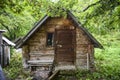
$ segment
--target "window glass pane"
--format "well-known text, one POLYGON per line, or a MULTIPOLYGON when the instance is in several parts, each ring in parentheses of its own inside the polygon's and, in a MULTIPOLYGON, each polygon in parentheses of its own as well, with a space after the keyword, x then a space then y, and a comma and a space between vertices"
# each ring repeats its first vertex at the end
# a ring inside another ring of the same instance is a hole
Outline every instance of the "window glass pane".
POLYGON ((53 33, 48 33, 47 36, 47 46, 52 46, 53 44, 53 33))

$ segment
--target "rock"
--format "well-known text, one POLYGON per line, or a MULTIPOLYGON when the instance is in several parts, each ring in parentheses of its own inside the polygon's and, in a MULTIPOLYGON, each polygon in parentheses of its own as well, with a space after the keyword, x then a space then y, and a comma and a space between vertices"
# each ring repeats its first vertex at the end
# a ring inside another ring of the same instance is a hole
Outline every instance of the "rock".
POLYGON ((47 79, 49 75, 49 71, 35 71, 33 75, 33 79, 31 80, 47 80, 47 79))

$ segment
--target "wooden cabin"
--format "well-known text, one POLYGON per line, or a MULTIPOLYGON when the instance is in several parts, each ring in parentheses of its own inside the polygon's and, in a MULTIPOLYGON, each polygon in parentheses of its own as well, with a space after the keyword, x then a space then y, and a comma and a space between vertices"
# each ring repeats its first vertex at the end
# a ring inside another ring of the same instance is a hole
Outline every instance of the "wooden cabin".
POLYGON ((0 30, 0 65, 3 67, 7 66, 10 62, 10 48, 11 46, 15 46, 15 44, 5 37, 1 35, 3 34, 1 33, 6 32, 4 30, 0 30))
POLYGON ((90 69, 94 68, 94 48, 103 48, 101 44, 89 33, 85 27, 80 24, 80 23, 70 11, 67 12, 67 16, 66 18, 62 17, 51 17, 46 15, 30 30, 26 36, 25 36, 16 44, 16 48, 22 48, 23 60, 24 67, 32 66, 35 67, 31 69, 35 70, 33 69, 38 70, 38 68, 37 67, 54 64, 55 68, 55 70, 78 69, 90 69))

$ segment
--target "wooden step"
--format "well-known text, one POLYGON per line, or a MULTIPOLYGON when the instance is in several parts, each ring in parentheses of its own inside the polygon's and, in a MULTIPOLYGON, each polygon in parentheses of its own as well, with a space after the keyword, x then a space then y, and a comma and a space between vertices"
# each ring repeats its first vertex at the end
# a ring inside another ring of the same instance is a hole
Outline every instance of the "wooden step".
POLYGON ((39 52, 35 52, 33 53, 29 53, 29 55, 37 55, 46 56, 47 55, 54 56, 54 53, 45 53, 39 52))
POLYGON ((76 69, 75 65, 57 65, 59 66, 55 66, 55 70, 75 70, 76 69))
POLYGON ((41 71, 46 70, 51 70, 53 66, 53 60, 29 60, 28 63, 28 65, 31 69, 31 71, 36 71, 36 70, 40 71, 43 70, 41 71))
POLYGON ((52 64, 53 62, 53 60, 30 60, 29 59, 28 64, 39 64, 41 65, 44 64, 42 65, 47 64, 52 64))
POLYGON ((32 56, 31 55, 30 60, 53 60, 54 58, 54 56, 41 56, 43 57, 37 56, 32 56))

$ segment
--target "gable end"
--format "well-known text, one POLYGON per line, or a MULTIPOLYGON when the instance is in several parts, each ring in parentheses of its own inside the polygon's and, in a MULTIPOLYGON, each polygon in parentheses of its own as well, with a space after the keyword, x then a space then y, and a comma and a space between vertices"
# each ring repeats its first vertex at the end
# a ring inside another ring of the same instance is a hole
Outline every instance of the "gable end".
MULTIPOLYGON (((67 13, 67 14, 73 21, 75 24, 75 26, 76 24, 78 28, 85 32, 85 33, 91 41, 93 43, 94 47, 99 48, 103 48, 103 47, 92 35, 88 32, 86 28, 82 27, 84 26, 82 25, 81 24, 69 10, 67 13)), ((36 32, 37 29, 41 27, 41 25, 50 17, 46 15, 33 27, 30 31, 29 31, 27 35, 23 37, 24 38, 20 40, 19 43, 16 44, 16 48, 21 48, 24 44, 31 36, 32 34, 36 32)))
POLYGON ((94 47, 99 48, 101 48, 102 50, 103 46, 90 34, 86 28, 85 29, 83 25, 81 25, 81 24, 69 10, 68 12, 68 16, 72 17, 70 18, 74 20, 73 21, 77 26, 79 28, 85 32, 85 33, 90 39, 94 45, 94 47))

